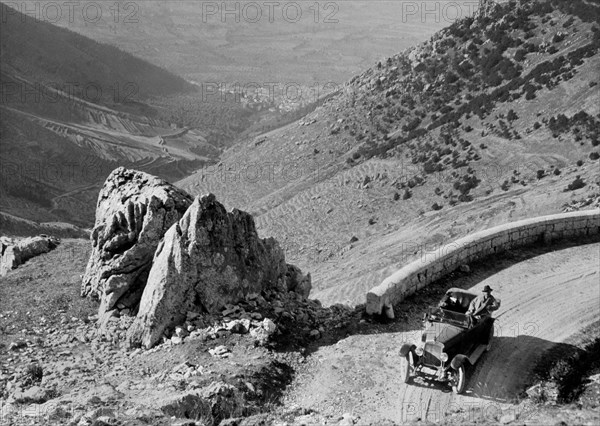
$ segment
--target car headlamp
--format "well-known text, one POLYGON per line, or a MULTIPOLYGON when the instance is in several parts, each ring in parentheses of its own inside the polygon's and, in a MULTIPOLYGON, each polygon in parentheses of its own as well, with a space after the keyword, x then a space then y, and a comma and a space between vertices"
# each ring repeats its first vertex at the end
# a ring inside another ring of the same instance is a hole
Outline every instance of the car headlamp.
POLYGON ((423 347, 419 346, 415 349, 415 353, 419 356, 422 356, 424 352, 423 347))
POLYGON ((442 352, 440 358, 440 359, 442 362, 446 362, 448 359, 448 354, 444 352, 442 352))

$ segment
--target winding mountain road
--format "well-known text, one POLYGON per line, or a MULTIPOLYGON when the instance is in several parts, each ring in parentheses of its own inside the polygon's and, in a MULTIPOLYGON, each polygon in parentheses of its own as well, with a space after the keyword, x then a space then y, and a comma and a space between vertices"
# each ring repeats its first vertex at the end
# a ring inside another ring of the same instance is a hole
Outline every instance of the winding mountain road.
MULTIPOLYGON (((403 341, 414 341, 420 337, 420 330, 412 317, 421 315, 415 311, 408 314, 409 325, 399 332, 352 335, 331 346, 321 346, 310 358, 306 371, 300 374, 287 397, 288 402, 304 407, 309 407, 324 415, 339 415, 349 412, 360 419, 359 423, 380 423, 386 420, 402 423, 420 419, 434 421, 449 417, 469 421, 477 413, 494 422, 509 410, 515 410, 515 403, 530 380, 530 374, 541 352, 562 341, 600 319, 600 242, 545 253, 511 265, 490 276, 476 272, 460 283, 479 292, 487 283, 502 301, 497 317, 492 349, 484 355, 469 373, 466 394, 454 395, 449 386, 417 377, 411 384, 401 383, 398 351, 403 341)), ((527 413, 519 413, 522 420, 527 413)))

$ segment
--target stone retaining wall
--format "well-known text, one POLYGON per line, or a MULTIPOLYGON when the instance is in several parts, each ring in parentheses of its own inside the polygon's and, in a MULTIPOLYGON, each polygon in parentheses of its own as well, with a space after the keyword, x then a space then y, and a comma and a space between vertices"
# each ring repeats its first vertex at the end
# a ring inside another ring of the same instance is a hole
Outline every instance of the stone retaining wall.
POLYGON ((437 280, 457 269, 462 265, 506 250, 539 242, 548 243, 563 238, 594 235, 600 235, 600 210, 590 210, 544 216, 519 221, 498 226, 474 233, 441 247, 433 253, 411 263, 397 271, 367 293, 366 310, 368 314, 381 314, 383 310, 401 301, 407 296, 437 280))

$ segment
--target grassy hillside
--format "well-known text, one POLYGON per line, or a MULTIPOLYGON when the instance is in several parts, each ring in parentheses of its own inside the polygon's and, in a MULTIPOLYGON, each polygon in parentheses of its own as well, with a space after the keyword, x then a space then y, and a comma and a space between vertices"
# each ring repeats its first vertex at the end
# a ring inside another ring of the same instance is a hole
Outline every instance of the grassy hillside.
POLYGON ((172 93, 192 90, 193 86, 180 77, 112 46, 98 42, 68 30, 43 21, 24 16, 18 11, 3 14, 3 23, 0 33, 0 60, 2 71, 20 76, 30 81, 52 83, 64 88, 69 83, 73 83, 74 93, 77 97, 84 98, 86 85, 94 84, 101 88, 101 99, 104 104, 124 103, 128 100, 144 99, 154 95, 167 95, 172 93))
POLYGON ((60 238, 81 238, 85 239, 89 238, 89 231, 70 224, 53 222, 39 223, 27 220, 4 213, 0 211, 0 229, 2 229, 3 235, 10 236, 36 236, 42 234, 51 235, 60 238))
MULTIPOLYGON (((2 85, 0 134, 2 157, 1 161, 0 206, 3 212, 28 220, 40 222, 65 222, 88 227, 93 223, 97 193, 105 178, 116 166, 123 165, 141 169, 171 180, 180 179, 220 154, 220 149, 208 142, 209 131, 191 128, 180 128, 161 117, 160 113, 147 99, 195 91, 194 86, 171 73, 111 46, 99 43, 71 31, 22 15, 16 11, 5 13, 7 6, 3 5, 3 21, 0 32, 0 78, 2 85)), ((8 226, 9 221, 3 221, 0 227, 4 233, 26 228, 8 226)))
POLYGON ((282 240, 291 259, 313 274, 317 296, 327 302, 363 302, 365 291, 406 262, 424 255, 434 255, 439 245, 475 230, 520 218, 562 211, 563 205, 598 198, 598 137, 600 130, 598 73, 600 45, 597 2, 551 1, 510 2, 491 7, 485 15, 461 20, 435 34, 429 41, 381 61, 348 82, 342 91, 300 121, 228 149, 219 165, 205 168, 179 183, 192 193, 214 192, 231 207, 244 208, 256 214, 262 233, 282 240))
MULTIPOLYGON (((3 89, 0 111, 3 115, 1 207, 5 212, 35 221, 66 221, 85 226, 90 226, 98 187, 111 168, 120 165, 141 169, 171 180, 181 179, 193 169, 212 162, 242 134, 253 137, 265 131, 279 128, 314 110, 325 84, 349 75, 348 63, 357 71, 376 56, 413 43, 443 24, 421 26, 416 15, 399 27, 392 25, 392 15, 401 16, 401 8, 384 3, 390 14, 366 4, 350 3, 341 5, 338 23, 325 25, 323 10, 317 22, 307 18, 295 25, 280 19, 272 25, 222 23, 219 18, 210 24, 202 22, 201 7, 187 3, 144 2, 139 4, 135 22, 125 19, 128 15, 125 10, 113 20, 107 6, 102 5, 103 18, 94 24, 83 18, 80 8, 75 6, 73 22, 48 19, 35 20, 9 8, 12 4, 2 4, 4 20, 1 31, 0 73, 3 89), (296 104, 285 98, 279 85, 272 97, 248 93, 206 98, 197 84, 192 84, 164 69, 133 56, 126 51, 199 82, 218 81, 228 90, 236 82, 272 82, 301 84, 302 98, 296 104), (268 56, 265 63, 255 63, 258 49, 268 56), (383 30, 376 34, 370 30, 376 25, 383 30), (324 38, 330 38, 329 47, 323 48, 324 38), (366 39, 379 46, 377 50, 372 49, 366 39), (317 70, 322 74, 311 76, 309 70, 317 70), (180 133, 177 139, 161 137, 180 133), (48 171, 60 175, 47 178, 48 171), (335 50, 340 54, 337 58, 330 56, 335 50)), ((25 2, 17 4, 22 10, 42 11, 46 2, 25 2)))

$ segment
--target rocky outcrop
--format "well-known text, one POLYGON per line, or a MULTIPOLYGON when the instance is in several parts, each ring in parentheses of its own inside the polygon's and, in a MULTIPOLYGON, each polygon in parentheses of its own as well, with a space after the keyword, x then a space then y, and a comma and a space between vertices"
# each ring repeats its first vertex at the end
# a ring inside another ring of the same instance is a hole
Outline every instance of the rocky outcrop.
POLYGON ((160 179, 142 172, 118 168, 109 175, 99 195, 96 211, 96 221, 91 237, 93 249, 83 279, 81 291, 82 296, 98 297, 101 301, 99 313, 101 324, 105 323, 115 309, 135 313, 141 297, 157 246, 168 229, 181 218, 194 199, 188 194, 160 179))
POLYGON ((309 273, 305 275, 299 268, 293 265, 288 264, 286 274, 286 281, 287 291, 292 291, 299 294, 304 298, 308 298, 312 287, 311 275, 309 273))
POLYGON ((183 217, 168 230, 156 252, 141 301, 137 318, 127 334, 132 345, 150 347, 157 343, 165 332, 169 332, 176 325, 185 322, 187 311, 217 313, 228 304, 244 300, 247 295, 273 289, 281 291, 296 290, 306 298, 310 290, 310 276, 303 276, 298 268, 286 264, 283 251, 273 238, 262 239, 258 237, 252 216, 237 209, 229 212, 216 200, 214 195, 210 194, 195 200, 183 217))
POLYGON ((60 242, 59 239, 45 235, 26 238, 20 240, 16 240, 5 237, 0 237, 0 276, 6 275, 9 271, 14 269, 29 259, 38 255, 49 252, 58 246, 60 242))
POLYGON ((170 336, 175 326, 184 323, 189 312, 217 314, 227 305, 244 300, 249 295, 256 295, 266 290, 296 293, 300 300, 308 298, 311 288, 310 274, 305 275, 296 267, 286 263, 283 251, 275 239, 259 239, 253 218, 247 213, 237 210, 229 212, 210 194, 194 200, 185 192, 156 177, 140 172, 119 168, 111 173, 100 192, 96 213, 96 222, 91 236, 92 251, 82 283, 81 295, 99 298, 101 302, 98 315, 101 331, 108 332, 111 316, 138 315, 127 333, 131 345, 154 346, 165 333, 170 336))

